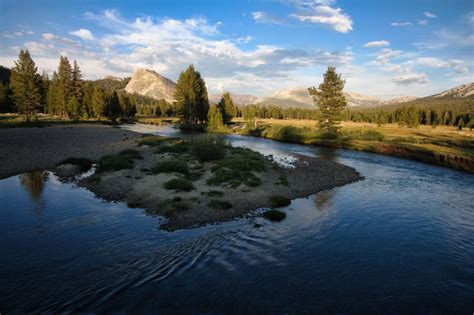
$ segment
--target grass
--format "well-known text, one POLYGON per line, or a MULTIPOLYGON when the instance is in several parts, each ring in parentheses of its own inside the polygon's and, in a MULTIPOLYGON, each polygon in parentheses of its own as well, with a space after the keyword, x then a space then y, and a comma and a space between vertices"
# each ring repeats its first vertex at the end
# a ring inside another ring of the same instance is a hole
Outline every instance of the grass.
POLYGON ((145 136, 138 141, 138 145, 141 146, 145 145, 155 147, 153 146, 158 146, 164 142, 171 140, 171 138, 169 138, 158 136, 145 136))
POLYGON ((219 160, 223 158, 225 154, 226 148, 228 146, 223 137, 212 135, 206 135, 201 137, 191 140, 190 144, 192 153, 202 162, 210 161, 219 160))
POLYGON ((181 160, 177 159, 172 159, 174 160, 168 160, 157 163, 154 167, 152 167, 151 171, 153 174, 164 173, 179 173, 184 175, 188 175, 189 171, 187 163, 181 160))
POLYGON ((213 209, 224 210, 232 208, 232 204, 230 202, 222 200, 214 199, 213 199, 208 202, 208 206, 213 209))
POLYGON ((192 182, 188 180, 180 178, 174 178, 176 179, 172 179, 167 182, 163 184, 163 187, 168 190, 182 191, 189 192, 195 188, 192 182))
POLYGON ((421 125, 417 128, 411 128, 401 127, 397 124, 387 124, 380 126, 368 123, 341 122, 342 128, 339 136, 335 139, 328 139, 323 136, 316 127, 317 122, 310 120, 293 120, 259 119, 259 127, 246 135, 269 138, 274 140, 357 150, 389 155, 457 169, 474 173, 474 132, 465 128, 461 131, 455 127, 443 126, 434 127, 421 125))
POLYGON ((174 198, 172 199, 168 199, 164 201, 159 204, 159 208, 165 213, 169 214, 175 212, 181 212, 186 211, 190 209, 190 206, 180 198, 174 198))
POLYGON ((133 166, 133 160, 129 156, 121 155, 106 155, 108 156, 103 156, 99 161, 97 169, 97 172, 112 171, 116 171, 124 169, 132 168, 133 166))
POLYGON ((143 157, 139 151, 132 149, 125 149, 120 152, 119 155, 128 157, 132 159, 143 159, 143 157))
POLYGON ((278 210, 272 209, 273 210, 269 210, 263 213, 263 217, 271 221, 275 222, 279 222, 285 219, 286 217, 286 213, 278 210))
POLYGON ((291 200, 283 196, 271 196, 269 199, 272 204, 273 209, 274 208, 278 208, 287 206, 291 204, 291 200))
POLYGON ((215 198, 218 197, 222 197, 224 196, 224 192, 215 190, 213 190, 206 192, 202 192, 201 195, 205 195, 209 197, 215 198))
POLYGON ((208 179, 207 183, 210 185, 228 185, 234 188, 244 184, 250 187, 255 187, 261 185, 261 180, 253 172, 261 172, 265 170, 264 160, 259 154, 256 159, 256 156, 246 151, 239 151, 249 153, 247 154, 238 154, 216 162, 212 169, 213 175, 208 179))
POLYGON ((157 149, 156 153, 161 153, 159 154, 166 153, 181 154, 188 153, 190 148, 189 149, 189 144, 184 140, 171 140, 173 141, 169 141, 166 145, 161 146, 157 149))
POLYGON ((92 161, 86 158, 67 158, 58 164, 58 165, 71 164, 79 167, 79 168, 81 172, 85 172, 89 170, 92 166, 92 161))

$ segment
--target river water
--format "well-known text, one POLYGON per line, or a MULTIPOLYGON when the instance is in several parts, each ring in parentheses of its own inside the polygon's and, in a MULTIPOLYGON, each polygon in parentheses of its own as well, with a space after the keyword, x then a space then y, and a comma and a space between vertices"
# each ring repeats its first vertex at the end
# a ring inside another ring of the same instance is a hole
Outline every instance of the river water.
MULTIPOLYGON (((294 201, 286 208, 287 218, 279 223, 272 223, 258 216, 187 230, 166 232, 159 229, 161 218, 146 216, 142 209, 131 209, 122 203, 109 203, 97 198, 90 192, 71 183, 64 183, 48 172, 35 172, 11 177, 0 181, 0 312, 24 311, 116 313, 223 313, 331 313, 410 313, 471 314, 474 310, 474 175, 397 158, 367 153, 282 143, 258 138, 227 136, 232 145, 244 146, 289 162, 292 153, 314 156, 352 166, 364 176, 365 180, 294 201)), ((176 130, 166 127, 135 125, 126 128, 140 132, 179 136, 176 130)))

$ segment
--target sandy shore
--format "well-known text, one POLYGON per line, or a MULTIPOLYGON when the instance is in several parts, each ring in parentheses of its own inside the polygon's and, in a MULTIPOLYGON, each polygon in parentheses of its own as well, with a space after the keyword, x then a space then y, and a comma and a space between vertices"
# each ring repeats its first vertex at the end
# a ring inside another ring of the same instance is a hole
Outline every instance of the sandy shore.
POLYGON ((71 126, 57 126, 38 128, 22 128, 0 129, 0 179, 26 172, 37 170, 52 169, 58 163, 69 157, 82 157, 97 160, 103 155, 115 153, 135 145, 135 140, 141 138, 141 134, 103 125, 75 125, 71 126))

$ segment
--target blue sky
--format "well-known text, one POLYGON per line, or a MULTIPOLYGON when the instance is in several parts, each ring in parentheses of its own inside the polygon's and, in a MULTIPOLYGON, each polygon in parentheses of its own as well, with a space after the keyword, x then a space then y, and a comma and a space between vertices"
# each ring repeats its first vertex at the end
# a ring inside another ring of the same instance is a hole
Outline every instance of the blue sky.
POLYGON ((0 0, 0 64, 11 67, 21 48, 29 49, 40 70, 51 74, 56 68, 61 54, 79 62, 85 78, 94 79, 109 75, 130 76, 134 69, 141 67, 150 68, 174 80, 191 63, 202 73, 212 94, 227 91, 265 96, 281 89, 318 85, 327 66, 336 66, 346 80, 346 90, 359 93, 389 98, 407 95, 423 96, 473 81, 474 61, 474 1, 406 0, 394 1, 302 0, 208 1, 44 1, 0 0))

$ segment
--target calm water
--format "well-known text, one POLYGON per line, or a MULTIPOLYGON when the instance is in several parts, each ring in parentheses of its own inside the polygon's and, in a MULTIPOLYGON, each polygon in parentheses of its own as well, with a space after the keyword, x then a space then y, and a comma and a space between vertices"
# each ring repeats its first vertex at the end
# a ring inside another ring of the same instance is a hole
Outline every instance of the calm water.
MULTIPOLYGON (((62 183, 53 175, 41 171, 0 180, 0 312, 18 311, 125 312, 132 313, 157 311, 167 312, 220 313, 444 313, 472 314, 474 310, 474 175, 400 159, 352 151, 326 149, 274 142, 270 140, 230 136, 231 143, 283 158, 294 152, 340 162, 354 167, 367 178, 363 181, 294 201, 284 209, 288 218, 280 223, 271 223, 255 216, 226 223, 170 233, 159 230, 160 219, 146 216, 141 209, 130 209, 122 203, 108 203, 94 197, 92 193, 71 183, 62 183)), ((133 126, 142 131, 172 135, 176 133, 173 129, 144 126, 133 126)))

